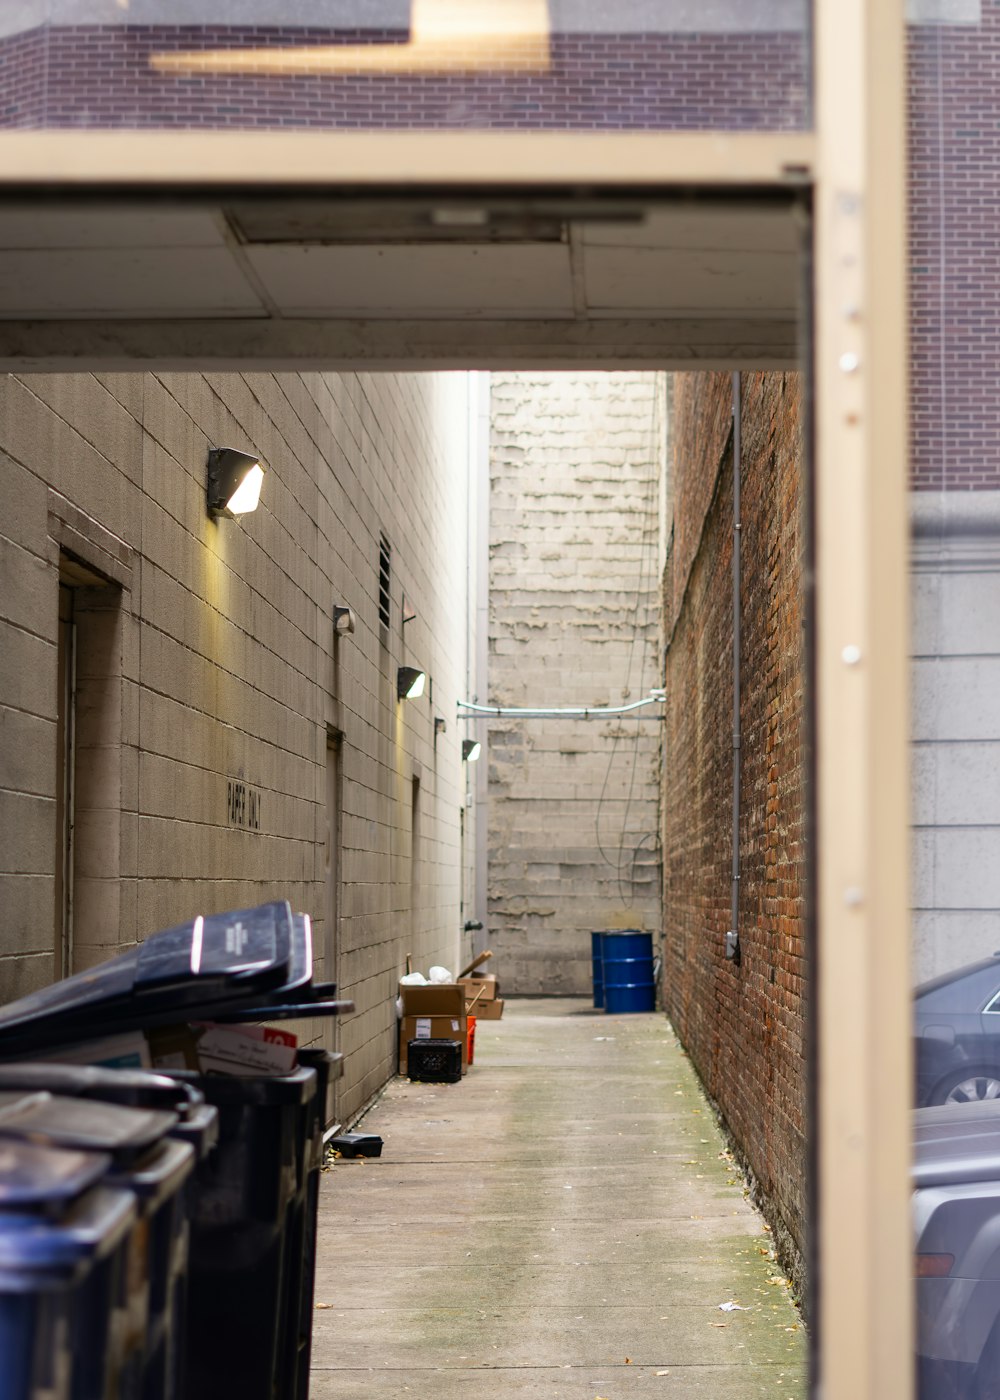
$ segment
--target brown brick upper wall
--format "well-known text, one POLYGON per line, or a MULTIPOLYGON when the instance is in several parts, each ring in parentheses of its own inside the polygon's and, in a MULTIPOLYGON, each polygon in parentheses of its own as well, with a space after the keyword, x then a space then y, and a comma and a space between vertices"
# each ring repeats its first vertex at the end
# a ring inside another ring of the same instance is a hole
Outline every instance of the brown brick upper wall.
POLYGON ((1000 268, 997 257, 1000 198, 1000 7, 997 0, 983 0, 980 25, 912 27, 909 39, 910 234, 912 484, 917 490, 996 489, 1000 486, 1000 395, 997 391, 997 347, 1000 328, 1000 268))
POLYGON ((112 25, 36 29, 0 41, 0 128, 227 128, 428 129, 437 128, 597 130, 801 129, 806 117, 806 60, 803 36, 794 32, 745 34, 555 34, 551 41, 551 67, 545 72, 319 76, 167 75, 151 70, 151 55, 182 50, 405 42, 403 30, 336 31, 304 28, 147 27, 112 25))

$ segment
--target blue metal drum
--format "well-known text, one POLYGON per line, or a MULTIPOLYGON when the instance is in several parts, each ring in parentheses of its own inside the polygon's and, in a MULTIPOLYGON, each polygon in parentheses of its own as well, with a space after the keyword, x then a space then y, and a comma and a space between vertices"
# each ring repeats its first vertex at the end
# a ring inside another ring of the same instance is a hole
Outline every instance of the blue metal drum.
POLYGON ((648 1012, 655 1010, 655 983, 651 932, 637 930, 605 931, 602 937, 603 961, 603 996, 606 1013, 648 1012))
POLYGON ((592 943, 592 968, 593 1006, 598 1009, 603 1009, 604 1004, 603 940, 605 935, 605 931, 592 931, 591 935, 592 943))

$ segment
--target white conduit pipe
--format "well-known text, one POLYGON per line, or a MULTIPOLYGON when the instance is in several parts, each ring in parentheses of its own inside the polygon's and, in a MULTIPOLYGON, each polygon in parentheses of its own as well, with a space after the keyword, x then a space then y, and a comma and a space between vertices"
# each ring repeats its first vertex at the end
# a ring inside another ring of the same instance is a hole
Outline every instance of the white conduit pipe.
MULTIPOLYGON (((468 711, 474 716, 482 715, 494 717, 558 717, 593 718, 629 714, 649 705, 662 704, 665 700, 665 690, 652 690, 649 696, 625 706, 579 707, 518 707, 482 705, 464 700, 456 702, 460 711, 468 711)), ((632 714, 635 719, 662 719, 662 715, 644 715, 632 714)))

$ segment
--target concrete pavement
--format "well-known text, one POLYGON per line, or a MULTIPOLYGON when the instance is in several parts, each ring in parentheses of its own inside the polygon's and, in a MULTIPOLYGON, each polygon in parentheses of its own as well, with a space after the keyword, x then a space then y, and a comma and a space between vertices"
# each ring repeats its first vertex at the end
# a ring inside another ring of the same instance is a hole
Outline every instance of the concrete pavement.
POLYGON ((508 1002, 502 1022, 478 1022, 475 1064, 460 1085, 420 1085, 396 1078, 360 1126, 384 1137, 382 1159, 336 1162, 323 1177, 311 1393, 314 1400, 576 1399, 804 1400, 805 1337, 759 1216, 747 1201, 697 1081, 666 1020, 659 1014, 606 1017, 578 999, 508 1002), (723 1302, 736 1302, 748 1311, 720 1311, 723 1302))

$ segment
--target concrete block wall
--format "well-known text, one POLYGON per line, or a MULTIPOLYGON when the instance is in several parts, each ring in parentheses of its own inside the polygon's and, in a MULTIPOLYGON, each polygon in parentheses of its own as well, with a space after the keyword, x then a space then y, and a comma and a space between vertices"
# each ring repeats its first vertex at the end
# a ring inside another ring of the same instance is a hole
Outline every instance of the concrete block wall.
POLYGON ((914 979, 917 983, 995 953, 1000 946, 1000 630, 1000 491, 915 491, 911 497, 913 536, 913 618, 912 703, 914 979))
POLYGON ((85 968, 190 915, 285 897, 314 916, 319 974, 336 981, 358 1009, 336 1029, 349 1061, 339 1104, 343 1116, 358 1108, 394 1070, 396 980, 409 952, 417 965, 460 960, 459 826, 465 789, 456 724, 435 736, 434 715, 451 717, 468 681, 467 547, 469 375, 170 375, 8 376, 0 381, 0 618, 4 663, 0 675, 0 887, 6 917, 0 935, 0 998, 10 1001, 59 974, 58 683, 60 575, 72 591, 76 628, 72 969, 85 968), (260 509, 241 521, 209 519, 205 503, 206 458, 210 444, 253 450, 267 467, 260 509), (429 692, 420 700, 397 702, 396 668, 405 662, 427 670, 429 692), (378 620, 380 534, 392 546, 389 626, 378 620), (327 876, 330 801, 339 833, 337 899, 327 876), (354 634, 334 635, 333 604, 349 605, 358 621, 354 634), (420 843, 413 866, 412 831, 415 811, 420 843))
MULTIPOLYGON (((659 683, 658 648, 659 507, 665 437, 663 376, 634 373, 492 375, 490 555, 489 704, 517 706, 619 705, 638 699, 659 683)), ((590 994, 590 930, 613 927, 659 928, 660 866, 657 842, 660 720, 506 718, 489 721, 489 939, 505 991, 527 994, 590 994)))
POLYGON ((751 1171, 785 1259, 801 1282, 806 1230, 806 1071, 804 1039, 806 1009, 804 670, 802 583, 804 540, 802 515, 801 386, 795 374, 742 375, 741 720, 739 966, 725 959, 724 940, 731 923, 733 733, 732 590, 733 492, 732 377, 724 374, 690 374, 672 377, 671 536, 664 577, 667 713, 664 737, 664 1000, 674 1025, 751 1171))

